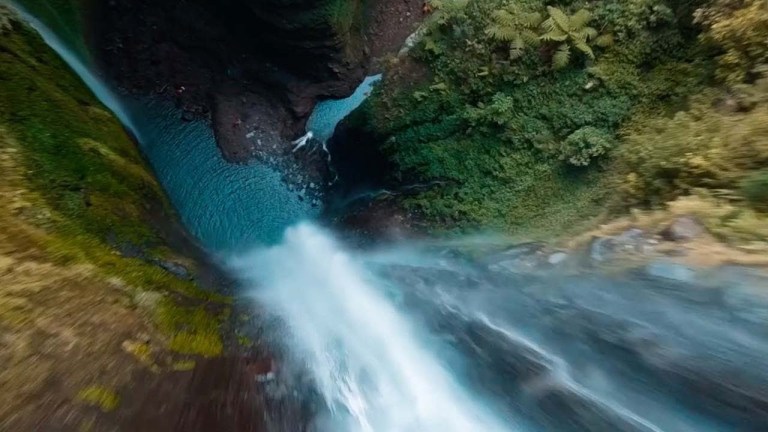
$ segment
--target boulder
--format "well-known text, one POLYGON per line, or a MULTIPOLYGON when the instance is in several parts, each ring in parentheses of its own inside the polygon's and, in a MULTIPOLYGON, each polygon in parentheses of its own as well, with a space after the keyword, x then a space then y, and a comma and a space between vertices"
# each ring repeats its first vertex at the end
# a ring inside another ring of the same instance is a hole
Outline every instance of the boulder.
POLYGON ((699 236, 705 232, 704 226, 695 218, 691 216, 683 216, 676 219, 659 233, 664 240, 671 241, 689 241, 699 236))

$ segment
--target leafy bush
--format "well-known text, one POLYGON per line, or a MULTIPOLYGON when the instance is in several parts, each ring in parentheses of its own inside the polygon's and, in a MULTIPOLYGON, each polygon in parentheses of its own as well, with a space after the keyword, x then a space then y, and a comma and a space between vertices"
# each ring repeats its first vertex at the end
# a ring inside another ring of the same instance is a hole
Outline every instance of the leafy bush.
POLYGON ((768 211, 768 170, 761 170, 750 175, 741 182, 741 193, 753 208, 764 212, 768 211))
POLYGON ((587 166, 592 159, 604 155, 608 150, 614 146, 614 142, 613 135, 607 132, 591 126, 587 126, 579 129, 570 135, 561 143, 560 150, 560 160, 566 160, 573 165, 580 166, 587 166))
POLYGON ((651 118, 639 119, 625 130, 625 141, 617 153, 617 166, 621 176, 618 185, 624 205, 655 206, 671 200, 678 196, 687 194, 697 188, 734 190, 748 173, 768 166, 768 103, 762 102, 746 112, 731 112, 718 93, 711 92, 694 99, 689 110, 677 113, 673 118, 651 118))
POLYGON ((706 26, 707 30, 702 39, 713 43, 722 48, 724 52, 719 58, 719 65, 718 74, 722 79, 731 84, 736 84, 744 82, 754 77, 754 73, 759 66, 768 64, 768 3, 763 0, 714 0, 708 7, 697 10, 696 15, 696 21, 706 26))

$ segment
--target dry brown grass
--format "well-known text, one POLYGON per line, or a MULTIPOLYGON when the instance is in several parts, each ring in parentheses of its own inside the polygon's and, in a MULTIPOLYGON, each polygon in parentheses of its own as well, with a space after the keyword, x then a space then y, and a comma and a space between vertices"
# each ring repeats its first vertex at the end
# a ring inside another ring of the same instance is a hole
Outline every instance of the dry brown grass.
POLYGON ((42 430, 45 424, 58 423, 72 427, 84 421, 76 395, 84 388, 95 385, 119 389, 128 383, 134 370, 144 366, 121 348, 121 344, 139 334, 152 334, 153 330, 142 316, 141 312, 132 307, 124 285, 116 280, 106 280, 89 264, 65 265, 56 263, 47 256, 43 245, 55 234, 41 228, 43 219, 56 219, 54 215, 44 207, 42 198, 25 187, 23 173, 18 161, 16 144, 4 130, 0 129, 0 170, 3 174, 0 184, 0 315, 0 408, 0 430, 42 430))

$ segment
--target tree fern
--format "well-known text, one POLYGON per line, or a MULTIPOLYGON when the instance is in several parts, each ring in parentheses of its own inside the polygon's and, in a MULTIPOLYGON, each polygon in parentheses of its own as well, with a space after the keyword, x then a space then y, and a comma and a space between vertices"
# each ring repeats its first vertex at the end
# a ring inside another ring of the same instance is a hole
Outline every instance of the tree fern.
MULTIPOLYGON (((594 60, 594 54, 589 42, 600 38, 597 30, 588 26, 592 16, 589 11, 582 9, 569 16, 561 10, 551 6, 547 8, 549 16, 546 20, 542 22, 541 27, 544 33, 540 36, 541 41, 560 43, 552 57, 552 66, 556 69, 561 69, 569 63, 571 56, 571 48, 574 48, 588 57, 594 60)), ((607 38, 601 38, 600 43, 606 46, 612 41, 607 38)))
POLYGON ((520 11, 515 5, 506 8, 494 11, 491 16, 492 23, 487 27, 485 32, 491 39, 509 44, 509 55, 510 59, 516 59, 522 56, 528 46, 537 46, 540 42, 538 35, 534 30, 540 25, 542 18, 540 14, 520 11))

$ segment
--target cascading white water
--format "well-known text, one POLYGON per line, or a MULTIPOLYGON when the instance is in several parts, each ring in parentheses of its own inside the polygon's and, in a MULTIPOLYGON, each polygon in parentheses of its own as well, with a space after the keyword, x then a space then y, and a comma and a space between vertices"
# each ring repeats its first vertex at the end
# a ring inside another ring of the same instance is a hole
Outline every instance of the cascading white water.
POLYGON ((15 2, 11 1, 10 3, 23 19, 40 34, 47 45, 51 47, 84 82, 102 103, 117 116, 121 123, 140 141, 139 131, 128 112, 120 101, 104 82, 92 72, 91 68, 68 47, 57 34, 15 2))
POLYGON ((518 429, 495 417, 455 380, 416 325, 397 309, 373 277, 325 233, 309 224, 301 224, 288 230, 281 245, 256 251, 231 260, 234 269, 252 289, 258 300, 284 320, 290 332, 288 346, 308 367, 334 416, 330 432, 465 432, 469 431, 498 432, 518 429))

